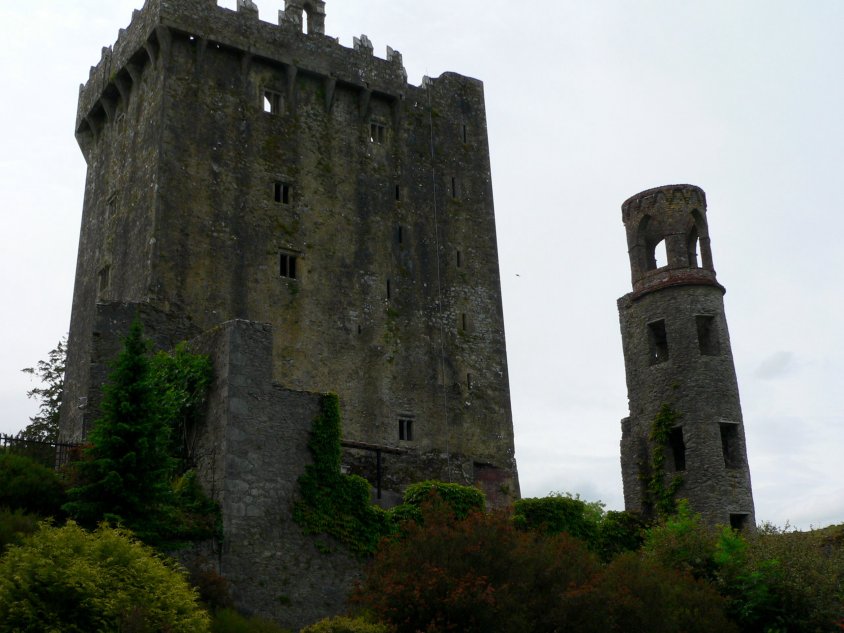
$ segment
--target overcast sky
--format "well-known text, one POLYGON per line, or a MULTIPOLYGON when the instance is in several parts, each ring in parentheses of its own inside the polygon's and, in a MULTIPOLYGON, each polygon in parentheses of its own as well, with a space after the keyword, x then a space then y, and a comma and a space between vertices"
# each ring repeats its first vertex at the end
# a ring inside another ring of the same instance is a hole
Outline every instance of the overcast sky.
MULTIPOLYGON (((326 32, 351 47, 353 35, 368 34, 382 58, 388 45, 402 52, 411 83, 452 70, 485 82, 518 467, 524 497, 569 490, 618 510, 623 508, 618 445, 627 403, 616 299, 631 289, 620 204, 640 190, 671 183, 692 183, 706 190, 712 249, 719 280, 727 289, 725 303, 742 400, 757 519, 804 528, 844 522, 844 358, 841 354, 844 298, 844 189, 840 185, 844 168, 844 81, 844 3, 839 0, 577 0, 327 0, 326 32)), ((0 238, 0 280, 3 302, 0 374, 0 433, 20 430, 36 407, 24 394, 34 384, 19 370, 45 357, 68 328, 86 166, 73 137, 78 86, 143 0, 6 1, 0 4, 2 150, 0 168, 4 229, 0 238)), ((273 21, 284 0, 258 0, 262 19, 273 21)))

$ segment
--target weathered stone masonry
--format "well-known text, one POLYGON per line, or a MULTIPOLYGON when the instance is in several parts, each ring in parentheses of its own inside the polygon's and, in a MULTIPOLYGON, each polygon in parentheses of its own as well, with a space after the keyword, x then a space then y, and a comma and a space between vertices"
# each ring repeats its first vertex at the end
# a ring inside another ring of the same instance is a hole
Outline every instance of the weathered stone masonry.
MULTIPOLYGON (((95 399, 101 376, 91 373, 93 335, 120 336, 102 325, 97 303, 146 304, 202 332, 232 318, 267 323, 273 328, 273 378, 287 388, 340 394, 347 441, 410 450, 384 459, 384 487, 398 492, 410 481, 429 477, 482 486, 496 505, 518 496, 482 82, 450 73, 409 86, 400 53, 388 48, 386 60, 376 57, 368 37, 360 36, 351 50, 324 34, 325 3, 288 1, 277 25, 261 21, 252 2, 240 2, 237 12, 217 7, 213 0, 148 0, 81 87, 76 133, 88 166, 70 337, 63 438, 84 437, 98 412, 81 399, 95 399), (401 430, 410 421, 410 440, 401 430)), ((366 451, 346 450, 347 468, 372 478, 375 457, 366 451)))
POLYGON ((723 304, 724 288, 717 282, 711 252, 704 191, 691 185, 672 185, 645 191, 630 198, 622 207, 629 251, 633 290, 618 300, 630 411, 630 416, 622 421, 621 459, 626 509, 649 513, 644 477, 654 449, 649 438, 654 418, 664 403, 680 414, 666 450, 666 477, 682 476, 683 482, 677 496, 687 498, 693 510, 702 514, 706 522, 752 528, 756 524, 739 395, 723 304), (664 241, 667 262, 656 262, 657 247, 664 241))
POLYGON ((61 434, 63 441, 83 440, 99 414, 100 386, 136 313, 157 348, 170 348, 183 339, 211 355, 216 372, 207 418, 196 439, 199 479, 222 507, 225 535, 222 547, 198 553, 229 580, 238 606, 295 628, 339 610, 359 565, 339 552, 325 557, 289 518, 298 478, 311 458, 305 445, 321 391, 339 394, 344 420, 344 468, 375 482, 375 453, 350 446, 381 448, 385 501, 396 499, 408 483, 430 478, 480 486, 494 506, 518 497, 483 89, 481 81, 450 73, 409 86, 400 53, 388 48, 386 59, 377 58, 367 36, 356 37, 351 50, 325 34, 325 2, 288 0, 277 24, 261 21, 251 0, 239 0, 237 11, 217 7, 215 0, 147 0, 81 86, 75 132, 88 166, 70 331, 61 434))

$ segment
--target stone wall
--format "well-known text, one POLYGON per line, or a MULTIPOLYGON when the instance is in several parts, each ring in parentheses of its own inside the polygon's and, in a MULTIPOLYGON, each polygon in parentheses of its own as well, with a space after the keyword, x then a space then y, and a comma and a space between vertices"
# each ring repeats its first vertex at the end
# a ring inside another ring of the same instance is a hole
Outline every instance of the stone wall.
POLYGON ((238 610, 272 619, 293 629, 345 610, 345 600, 354 580, 360 576, 361 563, 348 555, 331 539, 305 536, 290 515, 298 493, 298 478, 311 461, 307 445, 313 420, 320 412, 320 394, 287 390, 271 382, 272 333, 268 325, 233 320, 216 327, 190 342, 194 351, 210 355, 215 370, 209 403, 210 413, 198 435, 198 475, 203 486, 222 507, 224 538, 215 548, 181 555, 188 565, 209 567, 227 578, 238 610))

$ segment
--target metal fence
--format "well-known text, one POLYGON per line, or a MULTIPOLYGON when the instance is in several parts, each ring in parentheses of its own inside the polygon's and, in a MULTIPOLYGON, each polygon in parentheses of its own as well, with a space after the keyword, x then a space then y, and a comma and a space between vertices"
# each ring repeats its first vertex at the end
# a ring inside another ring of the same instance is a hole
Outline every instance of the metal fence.
POLYGON ((52 468, 66 464, 70 461, 72 456, 82 445, 76 444, 27 440, 4 434, 0 434, 0 451, 25 456, 46 466, 52 468))

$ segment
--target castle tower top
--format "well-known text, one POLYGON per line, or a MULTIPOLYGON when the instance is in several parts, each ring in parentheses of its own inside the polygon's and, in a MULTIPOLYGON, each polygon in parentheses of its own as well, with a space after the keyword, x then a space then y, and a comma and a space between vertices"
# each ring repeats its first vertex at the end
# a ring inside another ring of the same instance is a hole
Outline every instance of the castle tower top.
POLYGON ((664 186, 643 191, 626 200, 622 206, 623 221, 626 229, 634 295, 639 295, 668 286, 679 285, 713 285, 719 287, 713 265, 706 214, 706 198, 703 189, 693 185, 683 184, 664 186), (664 259, 657 256, 664 251, 664 259))
POLYGON ((326 17, 324 0, 285 0, 285 8, 283 14, 283 20, 287 23, 309 34, 325 34, 325 19, 326 17))

